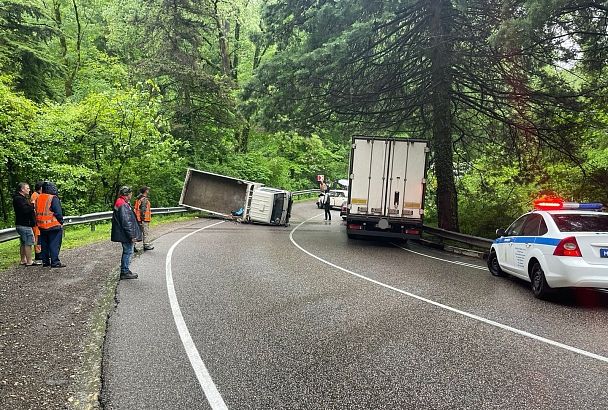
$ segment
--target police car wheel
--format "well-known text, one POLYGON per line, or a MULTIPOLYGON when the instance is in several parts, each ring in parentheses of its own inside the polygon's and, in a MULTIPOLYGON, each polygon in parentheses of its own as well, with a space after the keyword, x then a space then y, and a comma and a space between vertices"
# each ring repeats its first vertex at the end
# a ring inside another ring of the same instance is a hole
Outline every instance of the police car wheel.
POLYGON ((491 252, 488 258, 487 264, 490 272, 493 276, 502 277, 507 275, 504 272, 500 267, 496 253, 497 252, 491 252))
POLYGON ((551 289, 546 281, 545 275, 540 263, 536 262, 532 267, 530 274, 531 282, 531 288, 533 293, 536 298, 542 299, 547 297, 550 293, 551 289))

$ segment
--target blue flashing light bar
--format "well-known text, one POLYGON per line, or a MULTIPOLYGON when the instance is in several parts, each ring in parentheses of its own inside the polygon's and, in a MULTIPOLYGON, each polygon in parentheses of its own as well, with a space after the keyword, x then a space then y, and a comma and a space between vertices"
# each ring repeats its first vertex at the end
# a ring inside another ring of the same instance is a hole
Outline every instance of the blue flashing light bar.
POLYGON ((564 202, 563 205, 562 209, 569 209, 590 210, 600 210, 604 207, 602 203, 584 203, 568 202, 564 202))

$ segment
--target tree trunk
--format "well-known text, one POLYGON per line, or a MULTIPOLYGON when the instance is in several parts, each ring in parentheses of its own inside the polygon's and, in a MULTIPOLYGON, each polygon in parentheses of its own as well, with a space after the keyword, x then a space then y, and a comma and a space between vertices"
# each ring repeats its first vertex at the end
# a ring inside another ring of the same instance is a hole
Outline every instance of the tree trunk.
POLYGON ((432 66, 432 90, 431 101, 433 116, 432 130, 434 142, 435 162, 435 169, 437 180, 436 202, 438 213, 438 224, 440 228, 458 232, 457 195, 454 176, 453 161, 451 98, 452 78, 451 68, 452 60, 452 41, 450 23, 452 6, 450 0, 429 0, 428 5, 430 13, 430 27, 432 38, 430 54, 430 59, 432 66))
POLYGON ((222 63, 222 72, 226 77, 231 77, 231 64, 229 55, 227 35, 229 29, 227 21, 221 18, 219 13, 218 2, 217 0, 214 3, 214 18, 216 25, 217 32, 221 59, 222 63))
POLYGON ((72 0, 72 2, 75 18, 77 24, 76 53, 76 61, 73 66, 71 70, 69 70, 69 63, 66 58, 66 68, 70 71, 66 78, 65 83, 65 89, 66 97, 69 97, 73 95, 73 84, 81 63, 81 50, 82 34, 82 30, 78 8, 75 0, 72 0))
POLYGON ((248 141, 250 133, 251 128, 249 124, 248 124, 243 127, 243 128, 238 134, 238 152, 241 153, 247 153, 248 149, 248 141))
POLYGON ((234 82, 238 84, 238 72, 239 58, 238 54, 240 43, 240 23, 237 17, 235 25, 235 32, 234 36, 235 40, 235 45, 233 53, 234 53, 233 57, 232 68, 232 77, 234 82))

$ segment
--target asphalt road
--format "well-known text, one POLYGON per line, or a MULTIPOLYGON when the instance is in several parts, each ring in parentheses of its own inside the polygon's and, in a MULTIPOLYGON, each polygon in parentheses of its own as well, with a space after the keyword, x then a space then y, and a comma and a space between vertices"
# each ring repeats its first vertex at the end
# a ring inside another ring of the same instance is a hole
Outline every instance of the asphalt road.
POLYGON ((481 261, 427 249, 420 246, 348 240, 337 211, 331 224, 324 223, 321 212, 311 203, 296 204, 290 227, 272 227, 203 220, 156 239, 156 249, 133 261, 132 270, 139 273, 141 279, 119 283, 117 309, 111 317, 105 346, 102 402, 107 409, 258 409, 561 408, 608 409, 608 295, 595 292, 578 292, 547 302, 534 299, 524 281, 491 277, 481 261))

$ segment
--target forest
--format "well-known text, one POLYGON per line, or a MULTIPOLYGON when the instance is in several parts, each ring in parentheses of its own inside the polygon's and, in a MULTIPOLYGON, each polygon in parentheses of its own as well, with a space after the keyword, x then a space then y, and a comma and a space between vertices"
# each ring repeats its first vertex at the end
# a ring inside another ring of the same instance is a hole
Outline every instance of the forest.
POLYGON ((608 1, 552 0, 4 0, 0 1, 0 225, 13 226, 11 197, 18 182, 55 181, 67 215, 110 210, 120 185, 150 186, 153 206, 176 206, 187 167, 191 167, 256 181, 290 190, 314 188, 317 173, 334 180, 347 177, 351 135, 370 135, 428 139, 432 146, 426 201, 426 222, 446 229, 490 237, 493 231, 527 210, 536 196, 547 192, 570 200, 608 203, 608 1))

